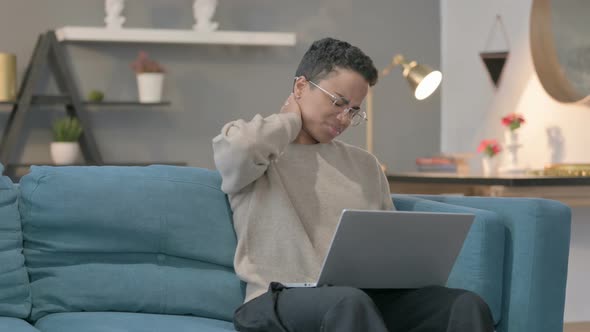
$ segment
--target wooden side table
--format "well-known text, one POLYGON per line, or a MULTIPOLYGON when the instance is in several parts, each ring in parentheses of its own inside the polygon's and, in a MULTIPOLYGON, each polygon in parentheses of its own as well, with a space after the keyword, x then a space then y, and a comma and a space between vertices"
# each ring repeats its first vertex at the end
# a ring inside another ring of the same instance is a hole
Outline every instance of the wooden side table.
POLYGON ((535 197, 551 199, 559 201, 570 206, 590 206, 590 177, 557 177, 527 175, 523 176, 507 175, 502 175, 491 177, 487 177, 480 175, 460 175, 448 173, 391 173, 387 175, 392 193, 409 194, 443 194, 473 196, 514 197, 535 197))

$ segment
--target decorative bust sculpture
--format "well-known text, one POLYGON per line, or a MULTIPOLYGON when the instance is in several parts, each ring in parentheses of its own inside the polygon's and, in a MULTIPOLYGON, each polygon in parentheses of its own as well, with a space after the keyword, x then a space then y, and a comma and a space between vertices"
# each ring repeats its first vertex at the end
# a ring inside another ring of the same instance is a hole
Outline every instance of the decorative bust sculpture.
POLYGON ((107 28, 121 28, 126 19, 121 14, 124 8, 124 0, 105 0, 105 10, 106 14, 105 21, 107 28))
POLYGON ((195 0, 193 6, 193 13, 196 24, 193 27, 194 30, 201 32, 209 32, 217 30, 218 26, 218 22, 212 22, 211 20, 215 12, 217 4, 217 0, 195 0))

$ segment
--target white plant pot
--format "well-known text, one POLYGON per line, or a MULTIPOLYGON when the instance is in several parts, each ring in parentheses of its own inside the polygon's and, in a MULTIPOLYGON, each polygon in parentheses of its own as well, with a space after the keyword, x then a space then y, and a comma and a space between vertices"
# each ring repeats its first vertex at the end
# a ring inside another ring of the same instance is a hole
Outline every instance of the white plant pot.
POLYGON ((139 99, 140 103, 148 103, 161 102, 162 98, 162 94, 164 77, 164 73, 141 73, 137 75, 137 79, 139 99))
POLYGON ((74 164, 77 160, 80 154, 80 148, 78 142, 52 142, 50 146, 50 151, 53 162, 57 165, 67 165, 74 164))
POLYGON ((484 176, 492 176, 497 174, 498 173, 499 163, 499 159, 497 156, 493 157, 489 157, 486 156, 482 157, 482 169, 484 176))

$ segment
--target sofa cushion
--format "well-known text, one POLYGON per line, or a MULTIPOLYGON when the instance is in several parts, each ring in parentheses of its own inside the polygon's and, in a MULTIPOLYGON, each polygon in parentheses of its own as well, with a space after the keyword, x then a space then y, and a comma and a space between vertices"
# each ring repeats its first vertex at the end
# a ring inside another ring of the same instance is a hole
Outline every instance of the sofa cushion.
POLYGON ((31 309, 29 281, 26 269, 24 265, 24 258, 22 250, 23 244, 20 219, 18 209, 18 192, 15 186, 9 178, 4 176, 0 176, 0 316, 5 316, 21 318, 25 318, 29 316, 31 309))
POLYGON ((495 324, 501 320, 502 306, 504 248, 506 231, 498 214, 490 211, 437 202, 404 195, 393 195, 395 205, 398 210, 407 211, 441 212, 446 213, 471 213, 475 215, 475 219, 447 282, 447 287, 465 289, 476 293, 482 297, 488 305, 492 313, 495 324))
POLYGON ((29 324, 29 323, 21 319, 9 317, 0 317, 0 331, 5 332, 38 332, 40 331, 29 324))
POLYGON ((229 205, 226 196, 220 189, 221 180, 218 173, 202 169, 170 166, 130 167, 45 167, 32 167, 31 172, 22 178, 20 206, 24 237, 24 251, 31 279, 33 306, 31 319, 36 320, 49 313, 87 311, 113 311, 170 314, 187 314, 231 321, 235 308, 243 302, 243 286, 233 271, 233 258, 236 242, 229 205))
POLYGON ((197 317, 168 315, 133 313, 95 312, 86 312, 84 313, 68 313, 52 314, 44 317, 36 323, 36 327, 45 332, 162 332, 166 331, 175 332, 220 332, 235 331, 231 322, 197 317))

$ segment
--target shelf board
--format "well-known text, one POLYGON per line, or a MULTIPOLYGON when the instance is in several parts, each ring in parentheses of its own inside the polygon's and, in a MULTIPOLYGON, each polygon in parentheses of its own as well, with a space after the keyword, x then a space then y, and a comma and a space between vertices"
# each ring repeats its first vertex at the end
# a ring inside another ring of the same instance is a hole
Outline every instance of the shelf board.
MULTIPOLYGON (((103 101, 83 101, 83 104, 89 106, 163 106, 170 105, 169 101, 156 102, 150 103, 144 103, 137 101, 124 101, 107 100, 103 101)), ((32 105, 70 105, 71 101, 70 97, 62 95, 37 95, 32 97, 32 105)), ((12 105, 17 104, 17 101, 2 101, 0 105, 12 105)))
MULTIPOLYGON (((100 166, 139 166, 162 165, 183 166, 187 166, 187 162, 148 162, 150 163, 142 162, 116 162, 114 163, 105 163, 100 166)), ((13 168, 28 168, 32 166, 97 166, 96 164, 90 163, 82 163, 66 165, 57 165, 53 163, 46 163, 41 162, 37 163, 26 163, 10 164, 6 165, 6 169, 13 168)))
POLYGON ((132 28, 110 29, 99 27, 66 26, 55 30, 58 41, 93 42, 116 42, 139 43, 195 44, 241 45, 250 46, 294 46, 296 42, 296 33, 264 32, 230 31, 199 32, 187 29, 183 30, 175 29, 154 29, 132 28))
POLYGON ((170 101, 158 102, 152 102, 146 103, 130 101, 104 101, 98 102, 88 101, 84 101, 83 103, 88 106, 163 106, 170 105, 170 101))

